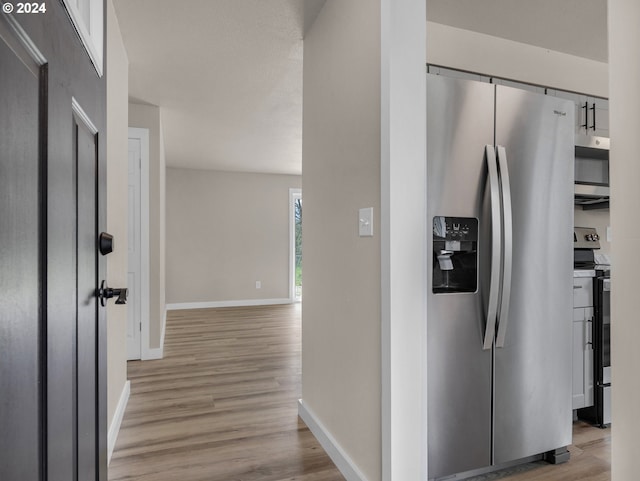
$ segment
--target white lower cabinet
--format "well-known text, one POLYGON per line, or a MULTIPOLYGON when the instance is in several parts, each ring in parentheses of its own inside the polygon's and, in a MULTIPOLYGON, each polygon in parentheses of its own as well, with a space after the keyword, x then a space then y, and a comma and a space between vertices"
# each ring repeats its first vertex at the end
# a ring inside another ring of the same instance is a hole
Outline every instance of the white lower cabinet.
POLYGON ((573 370, 572 383, 573 387, 572 394, 572 409, 577 409, 592 406, 594 402, 593 363, 593 319, 594 311, 593 307, 574 307, 573 330, 573 370))

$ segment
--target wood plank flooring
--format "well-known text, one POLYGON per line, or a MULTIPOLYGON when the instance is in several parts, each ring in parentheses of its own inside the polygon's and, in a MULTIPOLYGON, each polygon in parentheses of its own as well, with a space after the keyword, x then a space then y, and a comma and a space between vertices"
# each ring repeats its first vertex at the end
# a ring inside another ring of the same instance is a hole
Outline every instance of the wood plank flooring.
MULTIPOLYGON (((109 481, 345 481, 304 424, 297 417, 297 400, 300 396, 300 304, 295 305, 170 311, 167 320, 164 359, 157 361, 129 362, 131 395, 109 470, 109 481)), ((610 429, 602 430, 576 421, 570 462, 556 467, 545 463, 535 463, 505 472, 488 474, 473 480, 540 481, 610 481, 610 429)))
POLYGON ((297 399, 301 398, 300 385, 301 366, 300 309, 298 305, 188 310, 168 312, 163 360, 128 363, 131 395, 109 469, 109 480, 168 481, 340 481, 344 479, 310 432, 297 416, 297 399))
POLYGON ((573 425, 573 443, 569 448, 571 455, 569 462, 559 465, 551 465, 542 461, 507 470, 469 479, 468 481, 491 481, 495 480, 512 481, 611 481, 610 471, 611 457, 611 428, 601 429, 577 420, 573 425))

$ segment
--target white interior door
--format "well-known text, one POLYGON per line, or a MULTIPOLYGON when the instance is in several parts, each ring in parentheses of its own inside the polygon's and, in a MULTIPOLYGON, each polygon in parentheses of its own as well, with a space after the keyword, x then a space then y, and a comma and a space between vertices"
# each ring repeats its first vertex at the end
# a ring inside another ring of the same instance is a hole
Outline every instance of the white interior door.
POLYGON ((141 140, 136 138, 129 138, 128 145, 128 283, 129 291, 127 337, 127 360, 141 359, 141 331, 142 327, 141 308, 141 204, 141 140))

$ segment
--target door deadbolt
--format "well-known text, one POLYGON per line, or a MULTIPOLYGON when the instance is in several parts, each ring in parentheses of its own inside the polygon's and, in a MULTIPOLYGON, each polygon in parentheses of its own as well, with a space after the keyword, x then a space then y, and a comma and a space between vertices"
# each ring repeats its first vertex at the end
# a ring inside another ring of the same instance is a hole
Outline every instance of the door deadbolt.
POLYGON ((113 252, 114 245, 113 236, 105 232, 101 232, 99 236, 99 250, 102 255, 106 255, 113 252))

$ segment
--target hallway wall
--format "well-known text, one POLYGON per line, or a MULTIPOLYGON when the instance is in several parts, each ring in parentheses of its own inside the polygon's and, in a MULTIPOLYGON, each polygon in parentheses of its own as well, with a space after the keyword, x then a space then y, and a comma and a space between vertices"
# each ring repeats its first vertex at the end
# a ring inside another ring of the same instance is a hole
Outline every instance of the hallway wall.
POLYGON ((355 467, 362 472, 362 479, 381 480, 381 277, 380 196, 381 146, 381 2, 327 0, 304 41, 303 135, 304 277, 302 359, 303 363, 302 394, 303 412, 311 413, 355 467), (358 237, 358 208, 373 207, 373 237, 358 237))
MULTIPOLYGON (((128 253, 126 247, 127 231, 127 192, 128 180, 127 175, 128 74, 128 60, 113 6, 112 0, 107 1, 107 53, 106 62, 108 74, 107 79, 107 229, 115 238, 115 250, 107 257, 107 280, 109 286, 127 286, 127 273, 128 253)), ((107 349, 108 367, 108 427, 112 424, 127 378, 126 351, 126 336, 127 308, 110 302, 107 307, 108 331, 107 349)))
POLYGON ((286 302, 289 298, 289 189, 301 187, 301 176, 226 172, 173 168, 167 168, 167 307, 187 303, 233 303, 262 300, 286 302), (261 281, 261 287, 256 289, 256 281, 261 281))

